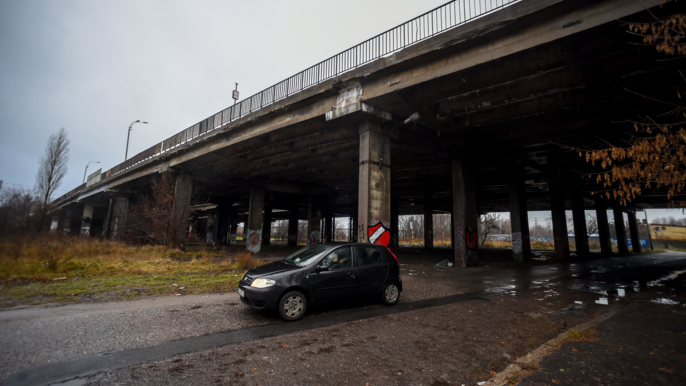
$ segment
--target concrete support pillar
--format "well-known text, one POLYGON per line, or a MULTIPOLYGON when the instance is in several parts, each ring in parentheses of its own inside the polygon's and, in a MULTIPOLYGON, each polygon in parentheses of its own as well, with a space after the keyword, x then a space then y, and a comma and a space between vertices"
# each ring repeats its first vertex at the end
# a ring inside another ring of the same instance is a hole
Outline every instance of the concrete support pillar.
POLYGON ((217 217, 216 213, 208 213, 207 218, 207 223, 205 237, 205 243, 212 245, 216 240, 217 217))
POLYGON ((429 194, 426 194, 424 201, 424 249, 433 249, 433 210, 430 202, 431 198, 429 194))
POLYGON ((358 241, 362 242, 389 246, 391 238, 391 179, 390 175, 391 155, 389 139, 379 132, 379 125, 366 122, 360 125, 359 177, 358 228, 358 241))
POLYGON ((524 262, 531 261, 531 249, 528 218, 528 209, 526 197, 524 167, 514 160, 514 166, 511 171, 509 196, 510 204, 510 215, 512 231, 513 255, 513 260, 517 262, 524 262))
POLYGON ((94 205, 86 204, 84 208, 83 214, 81 220, 80 236, 89 237, 91 234, 91 225, 93 217, 94 209, 94 205))
POLYGON ((120 240, 124 238, 126 224, 126 220, 128 208, 128 199, 125 197, 114 197, 111 201, 111 208, 109 216, 109 220, 106 225, 107 229, 107 237, 112 240, 120 240))
POLYGON ((563 187, 560 180, 551 180, 549 184, 550 192, 551 212, 555 250, 555 257, 559 259, 569 259, 569 245, 565 211, 565 200, 563 187))
POLYGON ((298 234, 299 207, 296 203, 289 211, 288 237, 287 245, 292 246, 297 246, 298 234))
POLYGON ((266 246, 270 245, 271 234, 272 218, 272 207, 270 203, 265 203, 263 212, 264 214, 262 228, 262 245, 266 246))
POLYGON ((251 252, 256 253, 261 250, 263 234, 264 206, 265 191, 262 189, 251 189, 250 197, 248 221, 245 227, 247 231, 246 249, 251 252))
POLYGON ((170 232, 170 241, 169 245, 174 248, 180 248, 184 250, 187 242, 188 226, 188 221, 191 203, 192 187, 192 180, 188 175, 182 174, 176 178, 172 216, 172 222, 170 232))
POLYGON ((630 235, 632 242, 632 250, 635 252, 641 252, 642 249, 640 241, 639 225, 634 210, 627 213, 629 225, 630 235))
POLYGON ((607 256, 612 256, 612 247, 609 227, 607 213, 607 207, 600 197, 596 196, 595 200, 597 223, 598 232, 599 236, 599 241, 602 255, 607 256))
POLYGON ((576 249, 577 256, 581 258, 588 258, 590 254, 586 223, 585 206, 581 189, 576 187, 572 190, 571 199, 573 220, 576 249))
POLYGON ((50 225, 49 230, 50 233, 57 233, 58 231, 60 219, 60 217, 59 215, 56 215, 52 216, 50 225))
POLYGON ((390 225, 391 229, 391 240, 388 247, 395 248, 399 247, 399 199, 398 195, 392 192, 391 199, 391 221, 390 225))
POLYGON ((307 233, 308 239, 307 243, 312 244, 320 242, 321 232, 321 210, 318 206, 318 203, 312 198, 310 198, 308 206, 308 228, 307 233))
POLYGON ((618 250, 619 254, 624 255, 628 254, 628 247, 626 234, 626 230, 623 215, 623 213, 620 208, 613 208, 614 219, 617 238, 617 242, 618 250))
POLYGON ((235 209, 232 207, 230 211, 231 218, 230 219, 230 223, 228 244, 236 244, 236 240, 237 236, 239 220, 238 215, 235 209))
POLYGON ((334 237, 333 222, 333 218, 334 214, 329 206, 327 206, 323 213, 324 217, 324 242, 328 243, 332 242, 334 237))
POLYGON ((359 223, 358 221, 358 217, 356 216, 352 216, 352 227, 351 232, 352 242, 358 242, 358 233, 357 231, 359 223))
POLYGON ((231 202, 225 202, 218 205, 217 209, 216 230, 216 239, 218 245, 225 245, 229 244, 231 222, 232 218, 231 209, 231 202))
POLYGON ((477 253, 478 243, 478 225, 479 219, 476 206, 476 189, 474 175, 471 163, 465 158, 452 161, 452 182, 453 204, 453 214, 452 218, 454 233, 454 255, 456 267, 470 267, 478 265, 478 257, 477 253))

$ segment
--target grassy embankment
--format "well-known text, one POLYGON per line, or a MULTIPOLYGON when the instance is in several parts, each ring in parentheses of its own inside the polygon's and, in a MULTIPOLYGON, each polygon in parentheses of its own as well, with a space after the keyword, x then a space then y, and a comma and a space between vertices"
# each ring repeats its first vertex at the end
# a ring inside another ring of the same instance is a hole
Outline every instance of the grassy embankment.
POLYGON ((134 246, 119 242, 73 237, 58 237, 44 235, 22 238, 0 239, 0 309, 18 305, 61 302, 117 300, 137 298, 148 295, 196 294, 225 292, 235 289, 244 272, 251 267, 261 264, 246 252, 209 251, 199 251, 183 253, 160 246, 134 246))

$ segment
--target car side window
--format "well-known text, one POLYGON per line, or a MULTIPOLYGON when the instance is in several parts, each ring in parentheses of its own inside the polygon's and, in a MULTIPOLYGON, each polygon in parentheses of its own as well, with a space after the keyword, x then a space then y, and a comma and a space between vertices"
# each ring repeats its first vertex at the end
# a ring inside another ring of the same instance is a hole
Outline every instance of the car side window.
POLYGON ((350 247, 343 247, 335 250, 328 255, 322 260, 321 265, 329 268, 329 270, 332 270, 352 267, 352 255, 350 247))
POLYGON ((374 247, 356 246, 356 251, 358 266, 362 266, 379 264, 383 264, 383 258, 380 252, 374 247))

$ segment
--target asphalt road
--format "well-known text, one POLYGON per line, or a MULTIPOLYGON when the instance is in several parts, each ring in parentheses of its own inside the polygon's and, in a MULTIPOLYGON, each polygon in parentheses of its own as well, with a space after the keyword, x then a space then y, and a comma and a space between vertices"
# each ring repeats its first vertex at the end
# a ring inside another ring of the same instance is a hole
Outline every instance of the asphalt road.
MULTIPOLYGON (((469 269, 431 268, 439 256, 401 256, 405 288, 398 306, 385 308, 373 302, 321 307, 312 310, 302 322, 284 324, 271 314, 253 311, 239 304, 236 294, 158 298, 129 302, 30 308, 0 312, 0 378, 7 384, 42 384, 75 378, 72 384, 197 384, 220 383, 261 384, 338 384, 343 382, 389 384, 475 384, 504 369, 511 360, 528 352, 565 329, 597 315, 609 307, 657 307, 664 311, 658 319, 669 325, 685 325, 680 278, 656 281, 686 267, 686 253, 665 253, 573 263, 534 263, 523 266, 497 266, 469 269), (667 299, 679 304, 651 303, 656 299, 667 299), (329 366, 342 360, 351 366, 329 366)), ((554 378, 535 380, 545 370, 523 379, 532 384, 550 384, 554 378)), ((653 358, 669 354, 666 350, 653 358)))

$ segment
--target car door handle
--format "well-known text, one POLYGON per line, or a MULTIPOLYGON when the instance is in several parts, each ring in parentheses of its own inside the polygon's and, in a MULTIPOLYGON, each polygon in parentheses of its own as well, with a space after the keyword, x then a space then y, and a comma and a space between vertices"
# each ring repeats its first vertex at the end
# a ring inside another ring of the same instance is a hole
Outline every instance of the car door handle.
POLYGON ((356 278, 354 277, 356 276, 352 273, 349 273, 346 275, 352 279, 356 278))

